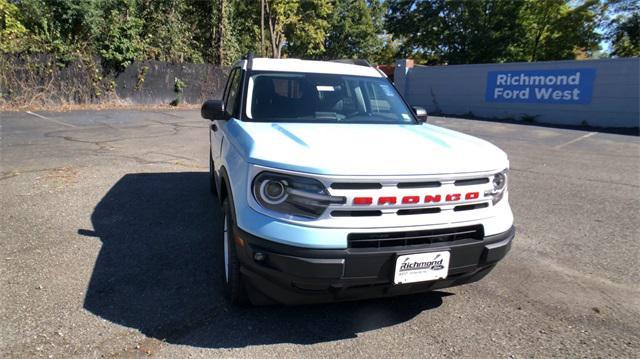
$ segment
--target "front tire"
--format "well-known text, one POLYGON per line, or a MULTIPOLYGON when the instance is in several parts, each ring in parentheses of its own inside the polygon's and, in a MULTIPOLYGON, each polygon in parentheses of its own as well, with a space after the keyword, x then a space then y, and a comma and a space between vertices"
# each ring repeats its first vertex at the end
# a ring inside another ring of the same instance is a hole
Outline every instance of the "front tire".
POLYGON ((240 270, 240 263, 238 259, 234 237, 234 233, 233 229, 235 225, 232 218, 229 200, 225 199, 223 203, 223 217, 222 260, 223 268, 222 273, 225 290, 225 295, 228 301, 233 305, 239 305, 243 306, 249 303, 245 285, 240 270))

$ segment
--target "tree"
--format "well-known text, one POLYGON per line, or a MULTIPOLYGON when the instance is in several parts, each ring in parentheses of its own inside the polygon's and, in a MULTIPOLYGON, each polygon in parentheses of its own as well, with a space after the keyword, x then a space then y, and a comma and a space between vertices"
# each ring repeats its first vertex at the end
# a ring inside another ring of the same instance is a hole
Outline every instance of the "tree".
POLYGON ((65 61, 75 57, 77 53, 84 51, 91 48, 93 37, 97 30, 98 21, 102 16, 100 9, 100 3, 87 0, 22 0, 14 2, 20 16, 20 21, 27 31, 21 47, 16 51, 24 51, 42 53, 51 53, 65 61))
POLYGON ((391 0, 387 17, 387 30, 396 37, 404 40, 400 50, 403 55, 408 56, 419 53, 422 57, 445 63, 477 63, 503 61, 508 60, 508 54, 514 41, 520 34, 517 24, 517 16, 522 5, 522 1, 503 0, 448 1, 444 0, 421 1, 399 0, 391 0))
POLYGON ((431 0, 390 0, 387 16, 387 29, 395 38, 404 41, 399 51, 405 56, 418 56, 429 61, 454 64, 465 63, 554 60, 575 58, 578 52, 589 54, 598 48, 600 37, 597 32, 600 8, 598 0, 585 0, 579 3, 572 0, 485 0, 463 1, 431 0))
POLYGON ((120 70, 133 61, 149 59, 172 62, 207 62, 222 65, 230 65, 249 50, 274 57, 291 56, 310 58, 359 57, 374 58, 380 55, 388 58, 393 46, 382 47, 384 0, 123 0, 0 0, 1 12, 0 22, 2 34, 0 45, 3 52, 51 53, 63 63, 73 59, 100 56, 110 69, 120 70))
POLYGON ((240 56, 250 51, 259 54, 260 52, 260 1, 256 0, 252 1, 240 0, 234 0, 233 6, 234 12, 234 21, 233 40, 237 45, 237 56, 235 60, 240 56))
POLYGON ((612 32, 612 50, 611 55, 614 56, 623 57, 640 56, 640 13, 636 12, 628 17, 618 20, 612 32))
POLYGON ((144 44, 144 58, 172 62, 181 62, 186 61, 199 63, 204 61, 202 53, 197 51, 199 39, 195 38, 195 33, 191 31, 188 14, 193 11, 193 7, 184 0, 136 0, 137 5, 143 24, 140 35, 144 44))
POLYGON ((389 35, 381 36, 383 44, 380 48, 368 57, 371 63, 381 65, 389 65, 394 64, 395 60, 399 58, 399 41, 395 40, 389 35))
POLYGON ((324 44, 327 31, 330 29, 329 17, 333 10, 333 6, 329 0, 307 0, 301 1, 297 9, 298 14, 295 21, 291 21, 285 30, 286 44, 286 51, 289 56, 296 57, 317 57, 325 52, 325 48, 324 44))
POLYGON ((141 34, 143 26, 143 21, 138 16, 134 1, 130 0, 125 0, 118 3, 112 3, 110 8, 105 8, 105 15, 100 24, 94 40, 98 55, 100 55, 109 67, 118 71, 122 70, 131 63, 142 56, 144 48, 144 44, 141 38, 141 34))
POLYGON ((609 0, 604 4, 607 12, 606 21, 607 32, 606 37, 611 43, 612 50, 610 55, 619 57, 640 56, 640 3, 632 0, 609 0))
POLYGON ((297 23, 300 19, 299 9, 300 5, 300 0, 265 0, 265 11, 266 19, 269 31, 272 56, 279 59, 282 55, 282 50, 286 43, 286 31, 288 27, 297 23))
POLYGON ((0 51, 5 52, 10 52, 19 51, 22 46, 22 42, 28 34, 28 32, 24 25, 20 21, 18 8, 14 4, 10 3, 6 0, 0 0, 0 51))
POLYGON ((324 46, 326 51, 322 57, 331 59, 344 58, 362 58, 372 60, 375 53, 379 51, 382 46, 382 41, 379 35, 382 31, 382 15, 383 13, 381 5, 378 1, 372 1, 370 5, 364 0, 338 0, 334 2, 334 7, 328 34, 327 34, 324 46))
POLYGON ((576 6, 570 6, 566 0, 549 0, 543 1, 529 0, 524 3, 519 15, 519 21, 522 28, 522 41, 517 46, 515 60, 532 61, 574 59, 579 52, 591 53, 599 48, 600 35, 596 31, 600 9, 599 0, 587 0, 576 6))

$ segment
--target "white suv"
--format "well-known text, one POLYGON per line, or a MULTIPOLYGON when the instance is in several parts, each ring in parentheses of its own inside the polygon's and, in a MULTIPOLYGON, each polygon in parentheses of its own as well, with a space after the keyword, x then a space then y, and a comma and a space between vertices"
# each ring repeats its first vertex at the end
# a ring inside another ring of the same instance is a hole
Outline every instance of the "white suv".
POLYGON ((332 301, 404 294, 458 285, 475 281, 485 276, 508 251, 515 233, 507 191, 508 161, 505 153, 486 141, 453 131, 427 124, 425 109, 409 107, 383 72, 359 61, 353 63, 259 58, 249 56, 233 65, 222 100, 204 102, 201 115, 210 121, 210 169, 212 190, 224 205, 224 230, 219 237, 225 283, 230 300, 235 303, 250 301, 257 304, 275 302, 290 304, 332 301))

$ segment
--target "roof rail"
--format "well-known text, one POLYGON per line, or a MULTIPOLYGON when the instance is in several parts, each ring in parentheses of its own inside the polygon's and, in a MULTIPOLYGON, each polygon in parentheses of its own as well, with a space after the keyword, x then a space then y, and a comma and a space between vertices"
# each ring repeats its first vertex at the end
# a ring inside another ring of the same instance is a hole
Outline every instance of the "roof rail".
POLYGON ((363 59, 335 59, 329 61, 333 62, 349 64, 350 64, 362 66, 371 67, 371 65, 367 60, 363 59))
POLYGON ((249 51, 242 59, 248 60, 247 61, 247 70, 251 70, 252 69, 253 57, 253 52, 249 51))

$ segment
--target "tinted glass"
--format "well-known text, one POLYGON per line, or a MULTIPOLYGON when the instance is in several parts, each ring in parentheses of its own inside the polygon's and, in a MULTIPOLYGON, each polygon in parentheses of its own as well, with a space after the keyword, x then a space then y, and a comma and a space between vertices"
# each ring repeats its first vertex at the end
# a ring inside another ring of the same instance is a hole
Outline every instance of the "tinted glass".
POLYGON ((223 104, 224 102, 225 104, 228 97, 228 95, 230 84, 236 71, 236 69, 235 68, 230 71, 229 75, 225 84, 222 100, 223 104))
POLYGON ((284 73, 260 73, 251 75, 246 112, 248 120, 264 122, 314 122, 357 123, 388 123, 405 124, 416 123, 413 116, 394 88, 386 79, 328 74, 284 73))
POLYGON ((237 69, 231 74, 230 88, 229 87, 227 100, 225 104, 225 112, 231 116, 238 117, 237 114, 241 77, 241 71, 237 69))

